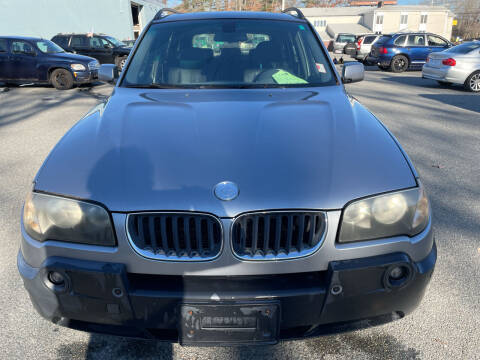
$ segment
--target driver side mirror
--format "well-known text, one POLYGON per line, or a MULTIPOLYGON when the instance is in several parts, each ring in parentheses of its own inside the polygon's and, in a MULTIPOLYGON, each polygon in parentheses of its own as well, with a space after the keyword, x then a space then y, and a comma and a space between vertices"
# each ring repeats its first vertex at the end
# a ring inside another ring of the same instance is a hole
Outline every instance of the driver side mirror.
POLYGON ((98 72, 98 80, 110 83, 115 83, 119 76, 119 72, 117 66, 113 64, 102 64, 99 69, 98 72))
POLYGON ((364 78, 365 69, 363 64, 356 62, 351 62, 349 63, 345 63, 342 70, 342 81, 345 83, 352 83, 362 81, 364 78))

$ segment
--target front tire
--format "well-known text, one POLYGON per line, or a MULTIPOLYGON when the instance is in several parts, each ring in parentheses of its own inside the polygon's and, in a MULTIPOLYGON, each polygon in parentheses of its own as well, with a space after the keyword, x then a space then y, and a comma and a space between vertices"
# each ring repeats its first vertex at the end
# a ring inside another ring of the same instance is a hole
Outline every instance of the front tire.
POLYGON ((392 60, 390 67, 391 71, 395 73, 399 73, 403 72, 407 70, 409 65, 409 61, 408 58, 402 55, 396 55, 392 60))
POLYGON ((472 92, 480 92, 480 71, 476 71, 469 76, 464 84, 466 89, 472 92))
POLYGON ((53 86, 58 90, 67 90, 72 88, 74 84, 74 80, 72 75, 68 70, 64 69, 57 69, 52 72, 52 73, 50 77, 50 81, 53 86))

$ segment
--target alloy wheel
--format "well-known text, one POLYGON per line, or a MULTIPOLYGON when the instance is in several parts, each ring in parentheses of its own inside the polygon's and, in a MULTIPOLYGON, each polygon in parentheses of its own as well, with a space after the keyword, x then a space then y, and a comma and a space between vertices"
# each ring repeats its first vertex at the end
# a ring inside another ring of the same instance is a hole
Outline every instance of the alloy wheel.
POLYGON ((480 73, 478 73, 471 77, 469 85, 471 89, 471 90, 476 92, 480 91, 480 73))
POLYGON ((406 62, 405 61, 403 58, 397 58, 399 59, 395 59, 394 64, 396 70, 400 71, 405 69, 406 62))

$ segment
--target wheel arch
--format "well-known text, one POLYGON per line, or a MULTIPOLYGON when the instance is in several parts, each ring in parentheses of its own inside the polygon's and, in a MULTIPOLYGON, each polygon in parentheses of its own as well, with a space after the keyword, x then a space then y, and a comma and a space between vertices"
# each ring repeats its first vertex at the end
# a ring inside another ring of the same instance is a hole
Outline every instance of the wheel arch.
POLYGON ((74 78, 75 78, 73 72, 69 66, 67 65, 60 65, 56 64, 58 65, 52 65, 47 71, 47 80, 50 84, 51 80, 51 76, 54 70, 55 71, 57 69, 63 69, 69 71, 74 78))

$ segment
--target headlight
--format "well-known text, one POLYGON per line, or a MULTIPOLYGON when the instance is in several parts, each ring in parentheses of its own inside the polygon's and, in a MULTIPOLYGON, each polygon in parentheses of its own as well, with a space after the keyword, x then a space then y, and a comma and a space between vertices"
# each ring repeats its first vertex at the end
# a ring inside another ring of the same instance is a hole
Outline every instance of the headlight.
POLYGON ((72 64, 69 66, 73 69, 71 70, 78 71, 86 71, 86 67, 82 64, 72 64))
POLYGON ((115 246, 115 239, 112 226, 108 212, 101 206, 81 201, 38 193, 31 193, 26 200, 24 206, 23 222, 26 232, 33 238, 39 241, 54 240, 78 243, 108 246, 115 246))
POLYGON ((344 209, 339 234, 338 241, 343 243, 347 242, 367 240, 403 235, 412 236, 416 235, 425 229, 429 220, 429 203, 423 188, 420 184, 420 187, 392 193, 376 196, 351 203, 344 209))

